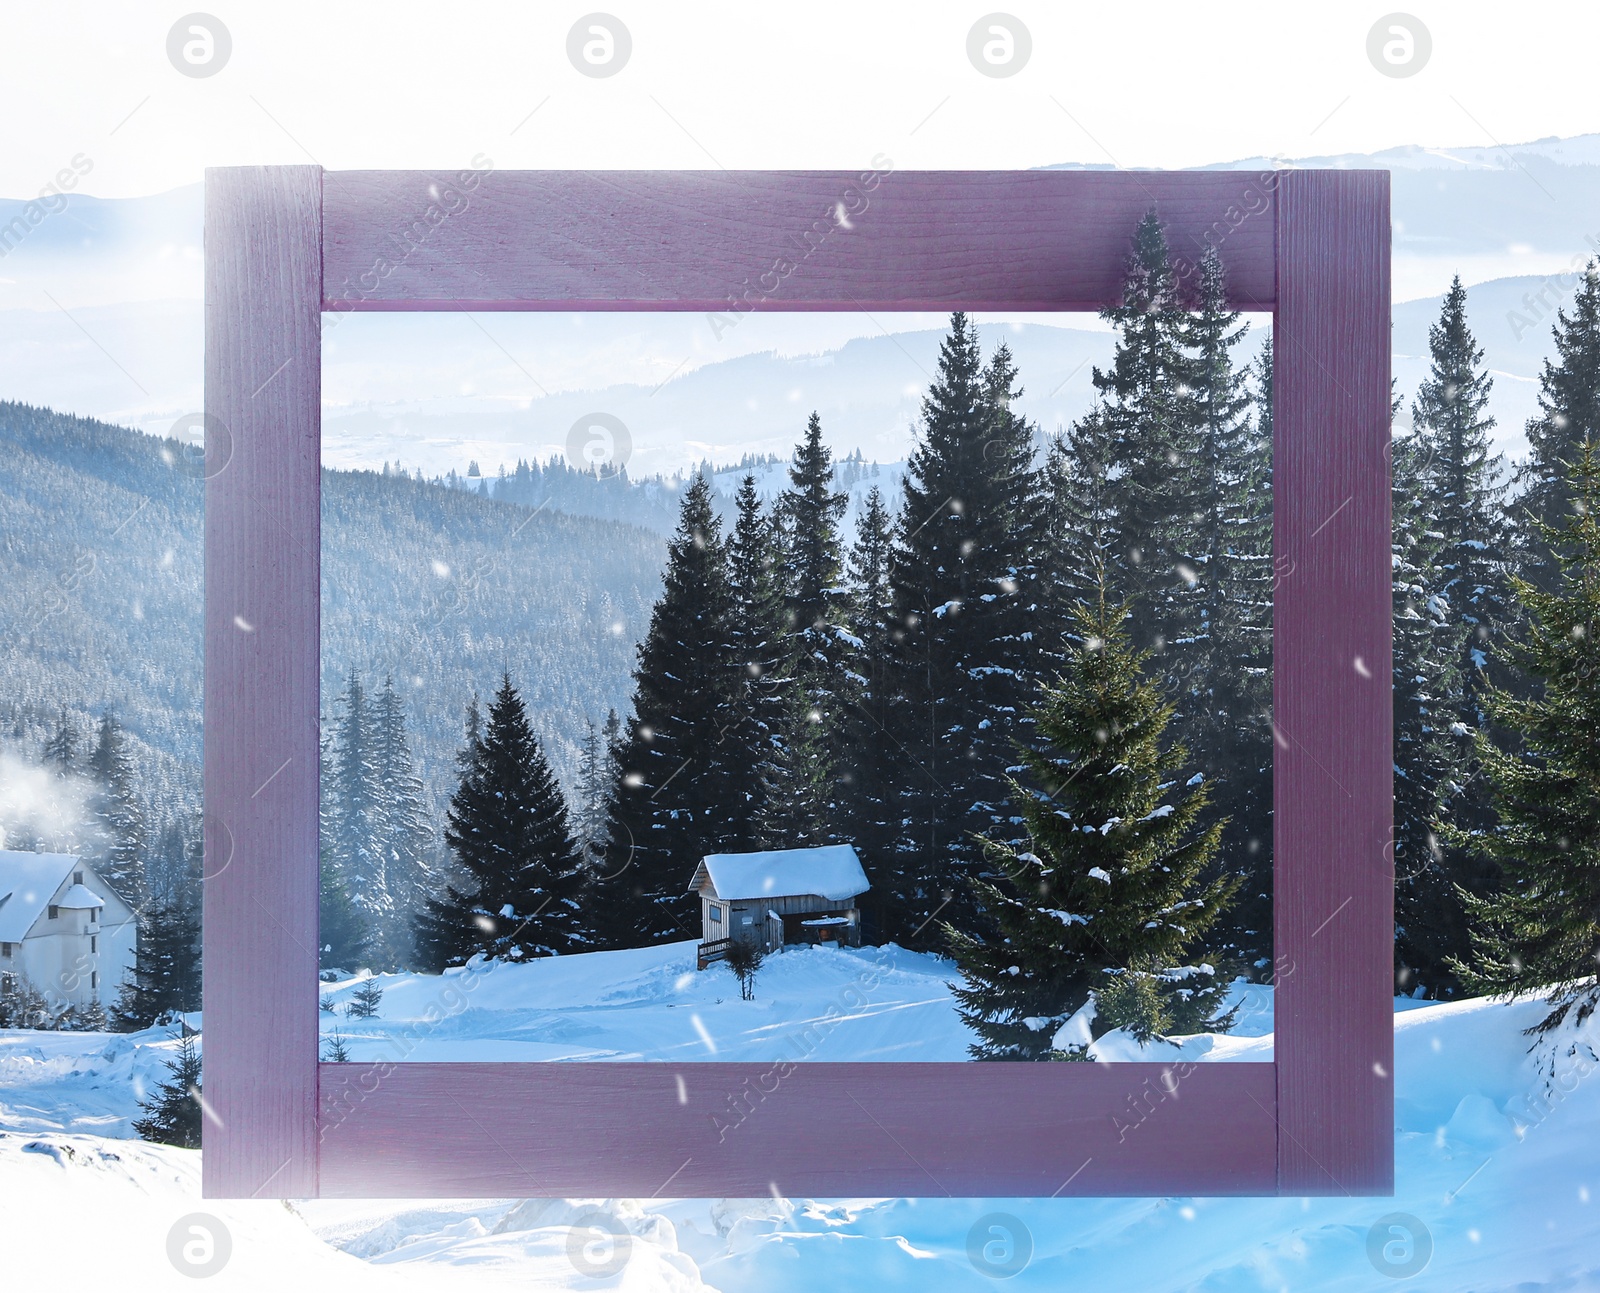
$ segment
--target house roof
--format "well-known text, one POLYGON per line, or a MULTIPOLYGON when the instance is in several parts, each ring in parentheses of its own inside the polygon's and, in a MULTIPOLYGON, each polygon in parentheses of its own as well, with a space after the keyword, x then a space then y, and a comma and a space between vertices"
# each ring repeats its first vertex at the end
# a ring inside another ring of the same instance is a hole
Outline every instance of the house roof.
POLYGON ((693 893, 709 884, 715 897, 725 900, 738 900, 813 895, 837 902, 863 893, 870 887, 853 846, 842 844, 814 848, 708 855, 697 865, 688 890, 693 893))
POLYGON ((0 851, 0 942, 21 942, 74 868, 83 865, 78 857, 71 854, 0 851))

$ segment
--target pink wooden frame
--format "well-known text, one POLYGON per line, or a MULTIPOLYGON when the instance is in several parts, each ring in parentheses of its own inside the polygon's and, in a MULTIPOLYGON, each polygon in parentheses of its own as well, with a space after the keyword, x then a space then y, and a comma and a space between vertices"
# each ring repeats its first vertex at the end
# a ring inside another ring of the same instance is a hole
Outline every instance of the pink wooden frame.
POLYGON ((229 434, 208 437, 205 654, 205 972, 207 1117, 203 1181, 206 1197, 530 1195, 845 1195, 1386 1194, 1392 1192, 1391 809, 1388 174, 1376 171, 899 173, 880 180, 834 173, 494 173, 340 172, 287 167, 210 170, 206 198, 206 410, 229 434), (1115 299, 1132 228, 1155 205, 1179 256, 1217 242, 1237 306, 1275 313, 1275 798, 1276 1060, 1269 1064, 319 1064, 317 994, 320 339, 325 309, 712 309, 1095 309, 1115 299), (841 202, 853 218, 784 275, 773 272, 841 202), (735 1101, 749 1111, 735 1131, 718 1133, 735 1101))

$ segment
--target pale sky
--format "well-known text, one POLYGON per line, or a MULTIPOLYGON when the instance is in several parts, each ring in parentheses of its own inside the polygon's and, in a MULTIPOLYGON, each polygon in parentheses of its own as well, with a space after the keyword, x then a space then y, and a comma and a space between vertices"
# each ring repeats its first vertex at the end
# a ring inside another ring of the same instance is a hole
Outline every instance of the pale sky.
POLYGON ((778 5, 605 0, 632 35, 629 65, 607 80, 581 76, 567 59, 566 37, 583 4, 305 0, 212 4, 233 39, 228 65, 203 80, 180 75, 166 57, 167 32, 185 8, 140 0, 61 3, 7 6, 0 48, 0 196, 29 197, 81 152, 95 162, 79 191, 102 196, 146 195, 199 180, 205 165, 315 161, 329 168, 457 166, 482 151, 500 168, 849 168, 885 151, 899 168, 1010 168, 1069 161, 1176 167, 1254 156, 1368 151, 1404 143, 1487 146, 1600 130, 1593 76, 1600 8, 1547 2, 1430 4, 1414 10, 1433 38, 1429 63, 1407 79, 1382 76, 1366 58, 1367 31, 1386 11, 1380 4, 1267 2, 1008 5, 1033 38, 1028 65, 1004 80, 980 75, 966 57, 966 36, 985 4, 830 2, 778 5))

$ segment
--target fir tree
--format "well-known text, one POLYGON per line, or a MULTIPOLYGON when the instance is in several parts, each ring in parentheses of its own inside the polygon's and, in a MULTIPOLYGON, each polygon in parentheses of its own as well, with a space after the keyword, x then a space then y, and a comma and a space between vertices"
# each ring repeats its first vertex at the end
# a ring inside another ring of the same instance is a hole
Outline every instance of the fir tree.
POLYGON ((146 899, 145 856, 148 841, 144 812, 135 790, 132 763, 126 748, 126 737, 109 711, 102 716, 95 746, 90 754, 88 766, 93 785, 92 809, 105 843, 95 861, 96 872, 131 906, 137 907, 146 899))
POLYGON ((170 1077, 147 1100, 139 1102, 145 1117, 133 1121, 133 1129, 145 1141, 192 1149, 201 1148, 202 1109, 200 1104, 202 1071, 201 1060, 192 1035, 185 1032, 181 1038, 178 1059, 166 1062, 170 1077))
POLYGON ((1213 811, 1228 819, 1218 865, 1245 872, 1246 884, 1217 937, 1234 951, 1260 960, 1271 958, 1271 670, 1272 542, 1270 430, 1252 416, 1248 370, 1235 367, 1231 353, 1244 333, 1238 312, 1229 309, 1223 267, 1214 246, 1207 245, 1199 266, 1198 299, 1182 336, 1193 360, 1182 406, 1189 426, 1192 514, 1187 545, 1193 564, 1181 567, 1173 601, 1186 603, 1177 614, 1190 633, 1171 642, 1163 665, 1178 711, 1175 733, 1210 779, 1213 811))
POLYGON ((790 485, 779 497, 778 509, 784 523, 784 604, 790 626, 798 633, 818 632, 824 636, 844 619, 845 595, 841 585, 842 553, 838 527, 847 505, 847 496, 834 487, 834 467, 829 449, 823 442, 819 416, 811 413, 804 437, 795 449, 789 473, 790 485))
POLYGON ((1395 638, 1397 987, 1438 997, 1452 996, 1460 989, 1450 965, 1468 954, 1468 930, 1458 891, 1462 887, 1482 896, 1493 890, 1498 874, 1481 856, 1449 844, 1437 827, 1444 818, 1468 832, 1486 827, 1490 818, 1471 755, 1471 736, 1486 723, 1481 694, 1496 641, 1511 619, 1503 565, 1507 536, 1503 515, 1502 461, 1489 453, 1493 420, 1486 412, 1492 382, 1466 320, 1466 293, 1457 277, 1444 301, 1439 319, 1430 330, 1430 372, 1412 405, 1413 436, 1395 445, 1395 638))
POLYGON ((0 1028, 49 1030, 54 1027, 54 1015, 46 998, 24 974, 9 972, 0 975, 0 1028))
POLYGON ((1600 261, 1590 261, 1569 310, 1559 310, 1553 333, 1557 361, 1544 361, 1539 399, 1540 414, 1527 423, 1528 455, 1514 475, 1512 512, 1516 530, 1516 555, 1521 578, 1548 592, 1562 585, 1562 566, 1547 537, 1552 530, 1560 533, 1572 517, 1574 497, 1570 466, 1579 461, 1584 446, 1600 442, 1600 261))
POLYGON ((56 776, 64 779, 77 772, 77 753, 79 738, 75 723, 65 708, 61 707, 58 711, 57 724, 43 746, 43 760, 56 776))
POLYGON ((339 817, 332 789, 331 751, 332 737, 325 734, 319 748, 321 794, 319 804, 319 967, 324 968, 352 968, 360 958, 364 940, 352 903, 338 848, 339 817))
POLYGON ((414 919, 435 884, 430 861, 434 845, 434 834, 423 783, 414 766, 403 705, 388 676, 372 708, 378 844, 384 886, 382 915, 367 935, 378 968, 401 969, 412 959, 414 919))
POLYGON ((941 347, 938 372, 923 402, 919 434, 904 476, 901 527, 890 572, 894 611, 893 648, 894 687, 886 738, 902 765, 893 816, 899 824, 893 855, 881 867, 893 888, 882 896, 891 910, 884 936, 911 941, 932 937, 931 920, 979 858, 974 836, 1019 830, 1007 800, 1006 778, 1036 652, 1032 639, 1034 553, 1040 476, 1031 463, 1032 430, 1009 406, 1018 393, 1009 354, 1001 346, 986 369, 975 328, 958 312, 941 347))
MULTIPOLYGON (((464 917, 470 918, 470 901, 474 888, 474 879, 452 854, 447 854, 440 869, 434 874, 431 893, 425 897, 414 917, 413 945, 416 962, 423 968, 443 967, 466 962, 476 949, 464 917), (451 894, 457 895, 458 901, 451 901, 451 894)), ((474 690, 465 708, 463 742, 455 757, 458 785, 477 775, 482 751, 483 727, 479 696, 474 690)), ((328 872, 324 869, 323 906, 329 905, 328 872)))
POLYGON ((1504 521, 1503 459, 1491 453, 1490 434, 1496 422, 1486 412, 1493 383, 1465 317, 1466 294, 1458 275, 1444 301, 1439 321, 1430 328, 1430 374, 1420 386, 1413 407, 1413 423, 1423 459, 1420 482, 1429 506, 1428 526, 1441 540, 1436 562, 1444 576, 1440 591, 1448 604, 1458 680, 1456 711, 1459 722, 1475 730, 1484 720, 1480 698, 1486 661, 1498 635, 1509 619, 1503 561, 1508 539, 1504 521))
POLYGON ((735 658, 740 665, 732 720, 720 743, 747 756, 731 772, 727 813, 730 835, 747 837, 752 848, 760 842, 757 837, 767 784, 772 778, 778 732, 785 720, 785 686, 791 659, 787 641, 790 621, 778 568, 781 559, 779 518, 763 513, 753 474, 745 475, 736 496, 736 517, 728 551, 729 578, 733 596, 728 639, 735 658))
POLYGON ((1113 517, 1108 572, 1113 590, 1133 605, 1132 637, 1136 647, 1162 652, 1173 641, 1192 639, 1198 630, 1198 608, 1193 593, 1194 517, 1197 510, 1193 404, 1187 394, 1195 369, 1187 345, 1190 322, 1180 297, 1164 233, 1153 209, 1138 224, 1125 270, 1122 302, 1100 312, 1118 333, 1111 367, 1093 370, 1093 383, 1099 392, 1113 517))
POLYGON ((519 959, 586 949, 590 940, 579 915, 583 865, 571 833, 566 804, 529 722, 520 696, 506 674, 492 704, 484 733, 449 806, 445 836, 461 870, 463 883, 447 882, 443 896, 428 900, 418 953, 436 969, 462 964, 476 952, 492 959, 519 959))
POLYGON ((1044 485, 1049 501, 1043 572, 1048 634, 1059 642, 1070 630, 1073 607, 1096 596, 1095 572, 1111 564, 1117 539, 1116 522, 1110 479, 1112 444, 1103 407, 1090 410, 1064 433, 1052 438, 1045 457, 1044 485))
POLYGON ((773 849, 814 847, 836 841, 827 806, 834 800, 833 761, 825 715, 798 681, 790 683, 781 699, 784 706, 771 737, 771 748, 762 768, 761 800, 752 837, 752 845, 773 849))
POLYGON ((992 923, 982 934, 966 933, 946 923, 945 934, 964 980, 953 988, 962 1018, 979 1035, 970 1052, 981 1059, 1071 1058, 1054 1038, 1072 1016, 1125 975, 1145 976, 1136 989, 1110 992, 1121 1011, 1097 1012, 1091 1036, 1125 1022, 1146 1035, 1222 1028, 1230 1021, 1216 1018, 1227 983, 1209 965, 1185 966, 1185 955, 1219 918, 1239 885, 1236 877, 1201 878, 1217 853, 1224 823, 1204 824, 1208 794, 1198 775, 1178 785, 1187 756, 1180 746, 1162 747, 1174 708, 1140 672, 1150 656, 1130 646, 1126 606, 1108 606, 1102 594, 1097 604, 1075 610, 1075 641, 1060 681, 1046 686, 1036 715, 1037 748, 1021 750, 1029 784, 1012 783, 1030 837, 1022 846, 987 840, 988 874, 972 882, 976 903, 992 923))
POLYGON ((753 1001, 756 976, 765 959, 764 949, 755 942, 736 939, 729 944, 724 960, 739 982, 742 1000, 753 1001))
POLYGON ((363 981, 353 994, 347 1009, 347 1015, 351 1018, 365 1019, 377 1017, 384 993, 374 977, 369 977, 363 981))
POLYGON ((138 1031, 173 1015, 193 1012, 201 1008, 200 928, 197 909, 191 904, 181 902, 166 906, 145 908, 139 915, 134 967, 120 986, 112 1015, 114 1026, 120 1031, 138 1031))
POLYGON ((728 738, 740 716, 746 664, 732 646, 734 604, 726 548, 706 477, 698 474, 684 494, 677 530, 669 544, 663 592, 654 609, 636 670, 632 718, 617 758, 622 774, 612 811, 606 881, 595 890, 596 920, 603 922, 607 946, 633 946, 698 935, 698 912, 686 889, 695 864, 706 854, 741 849, 744 840, 729 829, 729 817, 736 813, 748 755, 728 738))
POLYGON ((85 1003, 69 1007, 58 1020, 57 1027, 66 1031, 103 1032, 109 1029, 108 1013, 97 999, 92 998, 85 1003))
POLYGON ((856 537, 847 557, 851 592, 847 669, 852 675, 853 700, 845 713, 839 775, 844 835, 855 844, 872 887, 863 896, 863 916, 869 926, 864 935, 875 941, 887 915, 883 896, 900 888, 887 871, 899 827, 895 788, 906 767, 889 734, 895 677, 890 669, 894 618, 890 572, 893 550, 893 519, 876 484, 870 488, 856 523, 856 537))
POLYGON ((383 840, 383 810, 374 719, 364 685, 353 668, 336 703, 339 707, 328 750, 328 777, 322 793, 327 805, 325 820, 329 833, 324 855, 335 877, 330 887, 346 891, 353 928, 353 944, 344 950, 345 957, 380 963, 388 961, 382 932, 395 917, 386 879, 383 840))
POLYGON ((1461 893, 1474 925, 1472 959, 1455 966, 1469 992, 1543 996, 1551 1009, 1530 1032, 1546 1033, 1570 1017, 1580 1026, 1600 1004, 1595 972, 1600 956, 1600 452, 1592 442, 1583 444, 1560 489, 1568 510, 1562 527, 1546 526, 1541 537, 1559 572, 1552 589, 1518 578, 1511 587, 1527 611, 1527 640, 1516 661, 1534 684, 1534 695, 1524 698, 1493 686, 1484 693, 1489 717, 1521 740, 1516 752, 1499 750, 1481 729, 1475 735, 1477 751, 1487 777, 1496 823, 1484 831, 1445 830, 1455 843, 1472 847, 1504 870, 1506 889, 1490 897, 1461 893))
POLYGON ((1447 960, 1466 951, 1466 924, 1455 886, 1462 878, 1438 835, 1438 823, 1446 801, 1459 789, 1461 743, 1452 732, 1459 663, 1451 642, 1451 618, 1439 556, 1443 537, 1430 524, 1431 501, 1425 481, 1426 447, 1411 434, 1392 440, 1394 813, 1392 858, 1395 874, 1395 990, 1450 996, 1455 982, 1447 960))
POLYGON ((836 488, 831 452, 823 442, 819 416, 813 411, 789 469, 790 486, 780 494, 777 505, 782 562, 783 614, 787 633, 776 723, 773 728, 774 761, 765 774, 769 805, 760 816, 762 841, 774 847, 799 847, 831 838, 826 827, 838 805, 834 778, 845 714, 856 698, 845 660, 849 645, 843 634, 850 607, 842 579, 844 554, 838 525, 847 507, 847 495, 836 488), (771 803, 774 790, 782 802, 771 803))
POLYGON ((592 719, 585 719, 585 736, 581 746, 576 788, 577 806, 574 816, 574 829, 581 856, 591 865, 604 857, 606 839, 606 819, 612 782, 609 753, 601 730, 592 719))

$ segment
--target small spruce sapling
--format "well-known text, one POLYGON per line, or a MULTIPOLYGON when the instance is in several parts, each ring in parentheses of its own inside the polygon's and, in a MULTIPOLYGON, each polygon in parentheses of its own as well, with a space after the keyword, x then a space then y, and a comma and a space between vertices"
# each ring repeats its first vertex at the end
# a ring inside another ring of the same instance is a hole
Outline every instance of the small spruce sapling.
POLYGON ((375 1018, 378 1014, 384 991, 378 986, 376 978, 367 978, 357 989, 347 1007, 347 1017, 360 1019, 375 1018))
POLYGON ((766 959, 764 950, 756 944, 736 939, 729 946, 725 959, 730 969, 739 981, 742 1000, 754 1000, 755 976, 766 959))
POLYGON ((141 1106, 146 1116, 133 1122, 133 1127, 140 1137, 148 1141, 194 1149, 201 1146, 201 1059, 195 1047, 193 1033, 181 1037, 178 1059, 166 1062, 170 1077, 141 1106))

